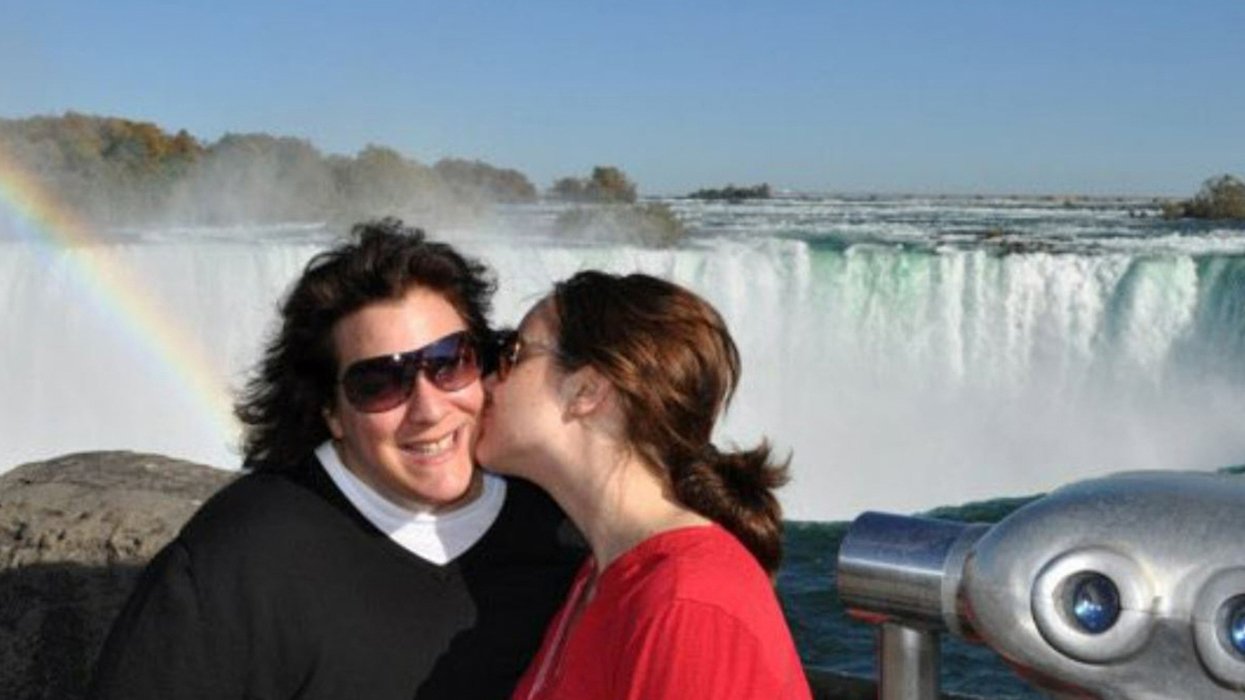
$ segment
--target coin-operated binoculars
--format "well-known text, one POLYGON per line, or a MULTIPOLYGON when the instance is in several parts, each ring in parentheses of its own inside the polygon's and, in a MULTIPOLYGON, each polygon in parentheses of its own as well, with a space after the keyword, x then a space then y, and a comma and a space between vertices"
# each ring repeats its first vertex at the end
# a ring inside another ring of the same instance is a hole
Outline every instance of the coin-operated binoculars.
POLYGON ((1023 507, 991 527, 869 512, 856 518, 842 542, 838 562, 838 591, 851 616, 880 624, 879 697, 885 700, 936 698, 938 687, 938 636, 943 630, 991 647, 1030 682, 1052 697, 1144 700, 1241 698, 1245 692, 1245 476, 1145 471, 1067 485, 1023 507))

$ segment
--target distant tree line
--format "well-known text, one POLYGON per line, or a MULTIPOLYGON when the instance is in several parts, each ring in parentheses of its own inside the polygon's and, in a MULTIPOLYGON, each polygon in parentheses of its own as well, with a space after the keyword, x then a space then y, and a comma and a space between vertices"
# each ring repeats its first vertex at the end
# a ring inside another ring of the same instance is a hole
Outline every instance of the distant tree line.
POLYGON ((731 202, 739 202, 752 199, 771 199, 772 191, 768 184, 764 183, 750 187, 742 187, 731 184, 721 188, 705 189, 696 190, 687 196, 692 199, 711 200, 723 200, 731 202))
POLYGON ((1165 203, 1162 208, 1164 217, 1172 219, 1179 218, 1189 218, 1219 220, 1245 220, 1245 182, 1229 173, 1205 180, 1198 194, 1189 199, 1165 203))
POLYGON ((80 215, 107 224, 165 221, 210 224, 302 220, 397 214, 425 222, 430 214, 467 210, 489 203, 531 202, 539 197, 536 189, 523 173, 472 160, 444 159, 429 167, 384 146, 370 145, 352 157, 324 155, 307 140, 266 134, 228 134, 208 144, 181 130, 172 134, 151 123, 68 112, 64 115, 0 120, 0 153, 52 189, 80 215))
MULTIPOLYGON (((204 142, 183 130, 171 133, 152 123, 69 112, 63 115, 0 120, 0 156, 35 177, 78 215, 102 225, 186 224, 205 225, 301 221, 349 222, 393 214, 428 227, 460 221, 495 203, 535 202, 541 195, 523 173, 474 160, 446 158, 429 167, 386 146, 368 145, 353 156, 325 155, 305 139, 258 133, 224 135, 214 142, 204 142)), ((637 187, 620 168, 604 165, 594 167, 587 177, 562 177, 544 194, 548 199, 576 204, 557 219, 554 229, 567 237, 618 239, 649 245, 670 245, 682 238, 686 229, 668 206, 658 203, 637 204, 637 187)))

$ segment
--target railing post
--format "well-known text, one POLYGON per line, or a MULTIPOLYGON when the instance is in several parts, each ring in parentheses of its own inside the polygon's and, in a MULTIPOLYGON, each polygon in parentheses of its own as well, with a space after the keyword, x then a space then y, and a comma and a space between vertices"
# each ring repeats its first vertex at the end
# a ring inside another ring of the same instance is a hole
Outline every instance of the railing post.
POLYGON ((939 668, 940 642, 938 633, 891 622, 879 625, 879 700, 937 700, 939 684, 939 668))

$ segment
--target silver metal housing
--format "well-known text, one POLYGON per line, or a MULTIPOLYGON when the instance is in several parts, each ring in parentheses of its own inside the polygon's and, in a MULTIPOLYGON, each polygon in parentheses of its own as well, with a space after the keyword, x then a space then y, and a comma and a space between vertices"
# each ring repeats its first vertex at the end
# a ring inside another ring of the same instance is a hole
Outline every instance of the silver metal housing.
MULTIPOLYGON (((1219 700, 1245 697, 1245 654, 1227 629, 1245 611, 1245 531, 1245 476, 1178 472, 1138 472, 1071 484, 1031 503, 991 527, 867 512, 855 521, 841 544, 838 567, 840 597, 851 615, 880 624, 897 640, 903 639, 901 626, 930 635, 944 629, 994 648, 1022 676, 1055 698, 1219 700)), ((889 654, 909 666, 902 670, 882 659, 880 681, 910 690, 888 697, 925 698, 932 692, 920 669, 937 669, 937 644, 908 645, 922 653, 889 654)))
POLYGON ((1245 591, 1245 512, 1245 478, 1204 473, 1144 472, 1087 481, 1064 487, 1016 511, 979 538, 967 560, 960 585, 960 609, 982 640, 1054 696, 1147 699, 1170 698, 1240 698, 1245 688, 1245 658, 1226 643, 1222 635, 1223 607, 1245 591), (1105 575, 1118 586, 1121 612, 1115 624, 1097 635, 1084 630, 1070 613, 1066 585, 1086 571, 1105 575))

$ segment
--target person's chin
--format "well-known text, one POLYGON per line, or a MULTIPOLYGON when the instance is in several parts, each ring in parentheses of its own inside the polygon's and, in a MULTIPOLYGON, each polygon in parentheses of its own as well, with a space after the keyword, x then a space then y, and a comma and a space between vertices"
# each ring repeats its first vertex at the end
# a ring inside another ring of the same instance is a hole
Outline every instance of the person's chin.
POLYGON ((477 464, 488 471, 494 473, 508 475, 513 474, 505 466, 505 461, 491 442, 486 439, 477 439, 474 455, 477 464))
POLYGON ((477 472, 469 458, 464 463, 460 463, 455 466, 453 477, 444 482, 438 490, 434 505, 437 509, 452 509, 469 503, 479 496, 480 490, 477 486, 477 472))

